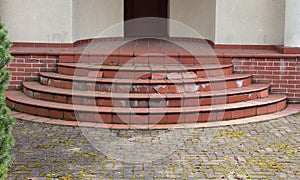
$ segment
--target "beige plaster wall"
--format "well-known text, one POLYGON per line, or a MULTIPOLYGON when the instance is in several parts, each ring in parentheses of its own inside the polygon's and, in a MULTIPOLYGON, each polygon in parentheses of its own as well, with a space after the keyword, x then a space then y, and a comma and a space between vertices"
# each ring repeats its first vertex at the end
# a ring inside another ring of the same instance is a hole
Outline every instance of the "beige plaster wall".
POLYGON ((198 37, 199 39, 198 33, 205 39, 214 40, 215 32, 215 14, 216 0, 170 0, 170 4, 169 15, 172 20, 180 22, 179 24, 176 24, 176 22, 170 24, 170 36, 176 36, 174 37, 181 36, 198 37), (182 25, 178 25, 182 23, 196 31, 196 33, 192 33, 192 31, 186 30, 182 25))
POLYGON ((285 6, 285 0, 216 0, 216 27, 215 42, 218 44, 243 44, 282 45, 284 40, 285 6))
POLYGON ((123 36, 123 27, 122 25, 124 17, 124 7, 123 9, 124 4, 123 0, 73 0, 73 27, 74 31, 73 38, 74 41, 81 39, 91 38, 100 36, 108 37, 106 36, 114 37, 118 37, 123 36), (106 29, 114 29, 110 32, 106 29), (118 26, 113 28, 111 27, 117 25, 118 26))
POLYGON ((72 42, 72 0, 0 0, 0 16, 2 16, 2 20, 4 21, 9 32, 9 37, 11 41, 16 42, 72 42))
POLYGON ((300 47, 300 1, 298 0, 286 0, 286 7, 285 26, 285 38, 284 45, 288 47, 300 47))
MULTIPOLYGON (((297 20, 291 20, 290 14, 285 15, 285 0, 170 0, 169 16, 172 20, 169 29, 169 36, 199 37, 198 33, 202 38, 211 40, 218 44, 265 44, 280 45, 284 44, 284 35, 286 38, 286 45, 293 45, 292 37, 296 30, 292 28, 297 20), (285 17, 287 22, 285 26, 285 17)), ((0 15, 5 23, 8 30, 11 41, 16 42, 54 42, 67 43, 82 39, 98 37, 99 35, 104 36, 123 36, 124 0, 0 0, 0 15), (118 27, 109 33, 100 34, 113 26, 118 24, 118 27)), ((298 3, 298 0, 288 0, 291 2, 298 3)), ((297 15, 298 9, 294 9, 297 15)))

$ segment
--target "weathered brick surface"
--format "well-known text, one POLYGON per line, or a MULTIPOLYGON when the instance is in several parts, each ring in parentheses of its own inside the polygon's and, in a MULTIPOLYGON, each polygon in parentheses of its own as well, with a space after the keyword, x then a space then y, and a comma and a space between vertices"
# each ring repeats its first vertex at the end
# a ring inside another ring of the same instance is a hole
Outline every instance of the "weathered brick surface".
POLYGON ((58 59, 59 58, 55 56, 41 55, 37 56, 33 55, 16 55, 12 54, 14 57, 13 61, 8 65, 6 69, 10 71, 12 74, 12 78, 10 82, 9 89, 20 89, 23 81, 37 80, 38 78, 39 72, 46 71, 56 71, 56 64, 58 59))
POLYGON ((253 79, 254 83, 271 83, 271 91, 274 93, 278 93, 287 94, 289 102, 300 102, 300 62, 299 58, 283 58, 279 59, 273 58, 232 58, 232 62, 234 66, 234 71, 237 73, 246 73, 253 74, 253 79))

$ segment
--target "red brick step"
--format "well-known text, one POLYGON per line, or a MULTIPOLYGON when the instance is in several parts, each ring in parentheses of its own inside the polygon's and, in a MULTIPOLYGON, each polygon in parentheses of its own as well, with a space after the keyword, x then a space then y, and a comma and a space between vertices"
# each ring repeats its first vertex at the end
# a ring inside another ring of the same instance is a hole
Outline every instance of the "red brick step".
POLYGON ((139 93, 154 93, 156 92, 161 94, 170 93, 187 93, 201 91, 222 90, 220 89, 233 88, 244 87, 251 84, 252 75, 244 74, 234 74, 226 76, 220 76, 204 78, 186 79, 165 79, 167 80, 153 79, 149 80, 145 79, 123 79, 101 78, 82 77, 76 76, 64 75, 56 73, 50 72, 40 72, 40 83, 44 85, 60 88, 68 89, 81 90, 87 90, 106 92, 115 92, 120 93, 124 92, 139 93))
POLYGON ((125 65, 129 66, 134 65, 172 65, 176 64, 189 65, 194 65, 217 64, 230 64, 230 61, 228 61, 228 58, 222 58, 218 57, 214 54, 202 55, 191 55, 190 53, 176 52, 163 53, 139 52, 134 53, 130 52, 112 52, 111 54, 95 52, 87 53, 89 52, 79 53, 73 52, 75 53, 68 53, 62 54, 59 58, 59 63, 97 63, 107 65, 125 65))
POLYGON ((23 91, 26 95, 36 99, 72 104, 91 105, 103 106, 126 107, 187 107, 189 106, 219 104, 238 102, 252 100, 267 97, 270 85, 264 84, 252 84, 245 87, 228 89, 224 90, 210 91, 198 93, 178 94, 161 94, 153 93, 149 94, 133 93, 114 93, 90 91, 81 91, 69 89, 64 89, 47 86, 42 85, 36 82, 23 82, 24 87, 23 91))
POLYGON ((217 64, 205 65, 200 66, 194 65, 193 66, 189 65, 182 66, 178 65, 163 65, 141 66, 110 66, 92 63, 58 63, 58 73, 68 75, 84 76, 93 77, 104 78, 108 78, 135 79, 151 79, 151 77, 155 76, 160 79, 166 79, 171 74, 181 74, 183 78, 190 78, 220 76, 232 75, 232 64, 222 65, 217 64))
POLYGON ((204 106, 172 108, 134 108, 102 107, 94 107, 82 105, 74 105, 33 99, 25 95, 21 92, 15 91, 6 91, 7 99, 7 104, 14 110, 22 112, 46 117, 70 120, 78 120, 83 121, 105 123, 113 123, 146 124, 169 123, 169 124, 178 123, 192 123, 222 120, 227 120, 270 113, 282 110, 286 107, 286 95, 271 95, 265 98, 242 102, 208 106, 204 106), (74 112, 76 109, 76 115, 74 112))

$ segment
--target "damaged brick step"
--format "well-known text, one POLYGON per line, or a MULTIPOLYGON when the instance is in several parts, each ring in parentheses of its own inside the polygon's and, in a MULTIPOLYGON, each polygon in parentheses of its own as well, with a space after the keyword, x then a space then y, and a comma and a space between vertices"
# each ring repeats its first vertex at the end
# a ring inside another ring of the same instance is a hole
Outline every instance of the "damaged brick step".
POLYGON ((286 95, 270 95, 264 98, 249 101, 234 103, 206 106, 172 108, 129 108, 107 107, 94 107, 82 105, 76 105, 39 100, 30 98, 20 91, 8 91, 6 93, 8 106, 14 110, 34 115, 59 119, 69 120, 73 121, 77 120, 87 122, 109 123, 122 124, 160 124, 191 123, 198 123, 212 121, 228 120, 264 114, 271 113, 282 110, 286 107, 286 95))
POLYGON ((224 76, 232 74, 233 66, 232 64, 228 64, 222 65, 218 64, 196 65, 179 65, 181 64, 165 65, 137 66, 112 66, 104 65, 93 63, 57 63, 58 73, 68 75, 104 78, 110 78, 133 79, 192 79, 200 77, 224 76))
POLYGON ((177 52, 172 52, 165 54, 150 53, 140 52, 136 54, 130 52, 126 52, 122 53, 114 52, 110 54, 105 54, 98 52, 88 54, 79 52, 80 53, 72 52, 68 53, 62 53, 59 57, 59 63, 97 63, 109 65, 125 65, 129 66, 136 65, 162 65, 171 64, 169 65, 178 64, 186 65, 221 64, 231 64, 230 58, 217 57, 217 55, 213 53, 214 54, 201 55, 181 54, 177 52))
POLYGON ((251 81, 252 75, 242 74, 234 74, 226 76, 219 76, 206 78, 184 79, 151 80, 141 79, 134 80, 126 79, 97 78, 85 77, 74 76, 68 75, 63 75, 58 73, 48 72, 40 72, 40 83, 44 85, 60 88, 66 89, 70 89, 88 91, 112 92, 121 93, 158 93, 162 94, 169 93, 188 93, 200 91, 208 91, 225 89, 232 88, 244 87, 250 85, 251 81))
POLYGON ((35 99, 64 103, 73 104, 97 106, 126 107, 130 107, 134 108, 141 107, 178 107, 201 106, 216 104, 222 104, 246 101, 267 97, 269 94, 270 85, 264 84, 251 84, 245 87, 221 90, 179 94, 162 94, 152 93, 148 94, 134 93, 116 93, 92 91, 83 91, 68 89, 63 89, 42 85, 37 82, 23 82, 23 92, 28 96, 35 99))

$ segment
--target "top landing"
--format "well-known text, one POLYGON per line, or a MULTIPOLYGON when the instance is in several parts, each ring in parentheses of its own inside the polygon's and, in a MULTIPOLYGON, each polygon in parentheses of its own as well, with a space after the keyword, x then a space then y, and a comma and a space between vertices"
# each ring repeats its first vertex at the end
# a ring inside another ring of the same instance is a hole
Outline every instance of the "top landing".
POLYGON ((274 46, 258 46, 214 45, 212 42, 201 39, 183 38, 165 38, 115 38, 91 39, 78 41, 73 44, 62 44, 58 43, 56 44, 34 43, 14 43, 14 46, 10 50, 13 55, 55 55, 59 56, 82 55, 109 55, 113 54, 117 55, 134 57, 144 55, 163 55, 172 57, 177 56, 189 56, 191 55, 201 57, 217 57, 230 58, 235 57, 256 58, 288 58, 299 57, 300 55, 296 53, 294 54, 284 54, 274 46))

